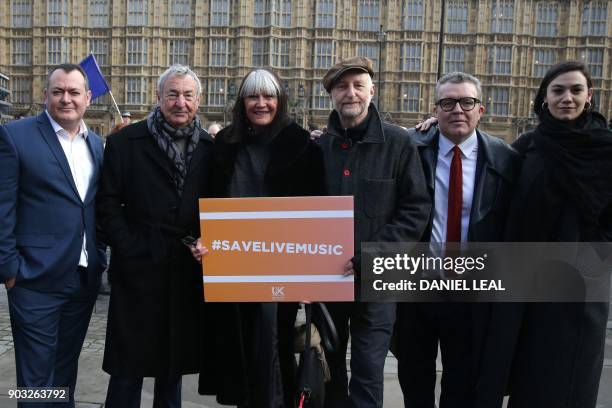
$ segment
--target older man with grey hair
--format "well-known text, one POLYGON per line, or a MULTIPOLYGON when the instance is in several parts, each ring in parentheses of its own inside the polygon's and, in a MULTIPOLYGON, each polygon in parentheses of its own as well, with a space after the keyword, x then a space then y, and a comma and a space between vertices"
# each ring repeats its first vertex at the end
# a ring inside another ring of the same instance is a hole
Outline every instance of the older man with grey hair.
POLYGON ((181 375, 199 372, 199 313, 202 297, 202 281, 200 266, 191 255, 189 248, 191 236, 199 236, 198 198, 204 196, 213 140, 202 128, 197 113, 202 86, 196 74, 186 66, 174 65, 165 71, 158 80, 157 105, 145 120, 128 126, 109 137, 106 145, 103 170, 97 204, 99 222, 106 240, 112 249, 110 282, 112 287, 109 310, 103 369, 111 375, 105 407, 139 408, 143 377, 155 377, 154 407, 181 407, 181 375))

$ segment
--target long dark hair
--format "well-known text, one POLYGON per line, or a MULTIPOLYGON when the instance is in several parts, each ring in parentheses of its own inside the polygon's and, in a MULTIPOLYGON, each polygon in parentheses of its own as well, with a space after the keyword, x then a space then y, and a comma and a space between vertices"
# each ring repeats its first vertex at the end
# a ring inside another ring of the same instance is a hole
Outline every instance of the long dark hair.
POLYGON ((534 111, 540 119, 544 110, 542 106, 545 98, 548 86, 554 79, 560 75, 568 72, 577 71, 581 72, 586 77, 587 86, 589 89, 593 87, 591 76, 586 66, 582 62, 576 61, 567 61, 555 65, 548 70, 541 82, 534 101, 534 111))
POLYGON ((238 90, 238 94, 233 109, 232 116, 233 120, 227 136, 228 140, 234 142, 238 142, 244 139, 251 131, 251 125, 247 118, 244 103, 245 98, 250 95, 263 93, 263 94, 276 96, 278 100, 278 107, 273 121, 268 127, 267 132, 271 135, 277 134, 281 129, 287 125, 290 120, 288 114, 288 96, 278 76, 272 71, 265 69, 254 69, 247 74, 243 79, 238 90))

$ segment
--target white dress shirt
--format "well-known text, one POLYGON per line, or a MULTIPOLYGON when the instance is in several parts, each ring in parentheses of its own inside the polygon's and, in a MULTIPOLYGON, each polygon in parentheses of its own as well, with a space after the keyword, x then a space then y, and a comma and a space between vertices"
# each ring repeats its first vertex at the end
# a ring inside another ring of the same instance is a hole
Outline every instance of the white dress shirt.
MULTIPOLYGON (((62 147, 71 171, 72 176, 81 200, 84 201, 93 175, 94 166, 93 159, 86 140, 88 133, 85 123, 81 120, 80 127, 77 135, 71 139, 69 133, 56 122, 47 111, 45 111, 62 147)), ((78 265, 84 267, 88 266, 88 258, 86 247, 86 238, 83 234, 83 239, 80 258, 78 265)))
MULTIPOLYGON (((431 242, 446 242, 448 207, 448 196, 450 169, 453 153, 454 143, 440 133, 439 137, 437 162, 435 172, 435 182, 434 213, 431 240, 431 242)), ((475 130, 465 141, 458 145, 461 151, 462 167, 462 193, 461 230, 461 242, 466 242, 467 238, 475 181, 475 177, 478 153, 478 142, 475 130)))

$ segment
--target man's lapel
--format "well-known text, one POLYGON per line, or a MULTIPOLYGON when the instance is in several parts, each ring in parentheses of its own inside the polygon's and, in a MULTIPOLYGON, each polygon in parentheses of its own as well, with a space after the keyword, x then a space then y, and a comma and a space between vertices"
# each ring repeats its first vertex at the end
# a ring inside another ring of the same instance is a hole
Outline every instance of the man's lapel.
POLYGON ((97 184, 101 169, 102 165, 103 157, 103 151, 100 140, 97 139, 97 135, 90 131, 89 132, 86 141, 92 160, 93 169, 89 187, 84 200, 86 204, 90 202, 95 196, 97 189, 97 184))
POLYGON ((189 166, 188 175, 190 175, 197 171, 199 167, 203 162, 206 155, 206 151, 207 145, 211 146, 213 142, 213 138, 209 136, 208 133, 202 132, 200 134, 200 141, 197 145, 194 151, 190 161, 189 166))
MULTIPOLYGON (((147 140, 143 143, 139 145, 147 156, 148 155, 153 163, 166 173, 170 180, 174 183, 174 173, 173 175, 174 164, 170 160, 167 155, 163 152, 156 141, 153 136, 150 135, 147 137, 151 140, 147 140)), ((141 135, 134 135, 133 138, 141 138, 141 135)), ((132 137, 131 135, 127 137, 132 137)))
POLYGON ((478 146, 478 154, 475 178, 475 182, 469 226, 470 229, 487 216, 495 204, 499 188, 503 178, 493 156, 488 138, 489 136, 483 134, 477 130, 478 146))
POLYGON ((420 152, 420 156, 422 163, 429 193, 432 198, 434 197, 435 181, 435 170, 437 161, 439 134, 438 130, 432 129, 423 137, 422 144, 417 146, 420 152))
POLYGON ((77 198, 81 200, 65 154, 49 120, 44 112, 38 116, 37 123, 40 133, 58 162, 68 182, 72 188, 77 198))

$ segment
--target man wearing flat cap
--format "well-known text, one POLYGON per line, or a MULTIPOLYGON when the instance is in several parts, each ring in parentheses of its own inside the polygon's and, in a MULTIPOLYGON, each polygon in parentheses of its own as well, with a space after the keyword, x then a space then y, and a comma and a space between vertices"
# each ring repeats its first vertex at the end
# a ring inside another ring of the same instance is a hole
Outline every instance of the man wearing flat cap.
MULTIPOLYGON (((345 267, 347 274, 354 273, 359 287, 361 242, 418 242, 426 228, 431 208, 431 204, 417 149, 403 128, 382 121, 375 105, 371 103, 374 93, 372 61, 364 57, 354 57, 337 62, 324 76, 323 84, 332 99, 334 109, 328 119, 327 132, 319 140, 324 152, 329 195, 354 195, 355 239, 355 256, 345 267)), ((338 351, 328 356, 332 379, 326 388, 326 407, 383 407, 383 369, 390 342, 396 315, 396 305, 392 303, 368 303, 358 301, 354 303, 330 303, 329 307, 336 324, 341 343, 338 351), (351 339, 351 379, 349 385, 346 370, 346 351, 350 329, 351 339)))

